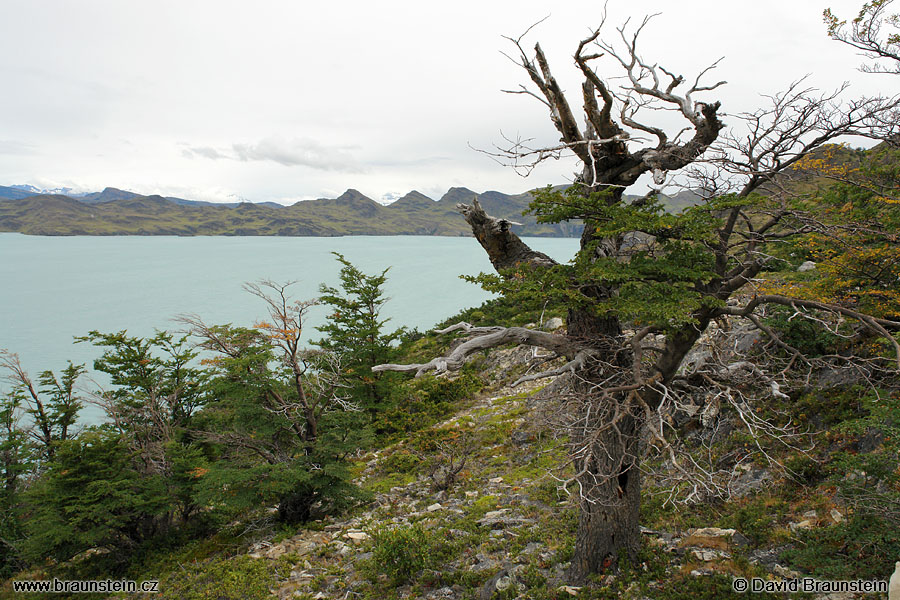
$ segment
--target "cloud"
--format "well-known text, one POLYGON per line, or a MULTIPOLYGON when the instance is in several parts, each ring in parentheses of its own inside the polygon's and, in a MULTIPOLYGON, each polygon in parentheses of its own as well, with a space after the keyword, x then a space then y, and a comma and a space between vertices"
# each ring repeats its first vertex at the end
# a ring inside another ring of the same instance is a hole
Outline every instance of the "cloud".
POLYGON ((348 151, 348 147, 328 146, 309 138, 294 138, 289 140, 278 136, 271 136, 254 143, 234 143, 230 149, 219 149, 209 146, 194 146, 183 144, 182 155, 187 158, 204 158, 212 160, 237 160, 243 162, 274 162, 287 167, 303 166, 319 170, 355 173, 362 173, 366 171, 348 151))
POLYGON ((187 147, 182 152, 183 155, 188 158, 192 158, 196 156, 214 160, 230 158, 214 148, 206 146, 196 146, 194 147, 187 147))
POLYGON ((385 159, 372 162, 373 166, 392 167, 414 167, 431 166, 440 163, 445 163, 456 159, 450 156, 433 155, 410 159, 385 159))
POLYGON ((28 155, 34 153, 34 149, 31 145, 13 140, 6 140, 0 139, 0 155, 28 155))
POLYGON ((344 148, 324 145, 317 141, 307 138, 294 138, 289 140, 279 137, 267 137, 254 144, 235 144, 231 147, 240 161, 271 161, 286 166, 303 166, 326 171, 338 171, 360 173, 365 171, 344 148))

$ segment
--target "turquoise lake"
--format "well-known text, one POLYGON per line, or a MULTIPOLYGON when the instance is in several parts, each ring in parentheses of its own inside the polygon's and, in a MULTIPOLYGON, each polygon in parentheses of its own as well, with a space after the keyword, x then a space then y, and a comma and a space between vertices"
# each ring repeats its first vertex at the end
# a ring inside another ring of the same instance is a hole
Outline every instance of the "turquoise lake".
MULTIPOLYGON (((155 329, 178 329, 172 317, 194 312, 209 324, 251 325, 266 316, 262 301, 243 290, 241 284, 267 278, 277 282, 298 281, 291 289, 297 298, 315 298, 320 284, 338 285, 339 264, 331 253, 339 252, 368 275, 390 267, 385 291, 389 299, 382 314, 391 319, 387 327, 405 326, 425 330, 463 308, 479 305, 491 296, 479 287, 459 279, 459 275, 492 270, 486 254, 474 238, 412 236, 311 238, 307 237, 226 237, 112 236, 39 237, 0 232, 0 347, 19 354, 23 365, 33 378, 42 370, 61 370, 68 360, 90 366, 99 353, 91 344, 74 344, 72 339, 94 329, 104 332, 126 330, 132 335, 152 335, 155 329)), ((577 251, 577 238, 525 238, 528 244, 564 263, 577 251)), ((321 337, 314 327, 324 322, 325 307, 314 307, 304 327, 309 340, 321 337)), ((90 407, 84 413, 85 421, 93 421, 90 407)))

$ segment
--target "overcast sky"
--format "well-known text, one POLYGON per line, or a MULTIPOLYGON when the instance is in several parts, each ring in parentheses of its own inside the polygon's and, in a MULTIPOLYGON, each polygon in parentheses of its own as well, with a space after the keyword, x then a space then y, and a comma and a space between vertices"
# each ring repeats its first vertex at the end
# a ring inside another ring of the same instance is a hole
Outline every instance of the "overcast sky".
MULTIPOLYGON (((516 36, 549 13, 550 17, 525 38, 529 47, 540 40, 563 87, 580 94, 580 82, 571 59, 578 41, 600 22, 601 1, 566 0, 552 9, 546 0, 489 0, 448 2, 255 0, 245 1, 0 0, 0 185, 25 184, 93 190, 111 187, 203 200, 293 201, 335 196, 352 187, 379 201, 416 189, 436 200, 452 186, 512 193, 569 179, 576 168, 575 159, 548 164, 524 179, 469 147, 489 148, 504 135, 530 137, 551 145, 557 138, 545 107, 527 96, 501 93, 526 81, 525 74, 500 53, 514 49, 502 36, 516 36)), ((729 81, 706 98, 720 100, 725 114, 754 108, 764 93, 773 93, 809 73, 809 83, 826 91, 850 80, 850 95, 896 92, 896 79, 854 71, 861 60, 851 49, 826 38, 821 13, 827 6, 843 17, 853 17, 862 0, 684 0, 610 0, 607 37, 615 37, 613 25, 659 12, 643 34, 638 47, 643 56, 689 78, 722 55, 724 59, 709 79, 729 81)), ((618 75, 610 62, 602 75, 618 75)))

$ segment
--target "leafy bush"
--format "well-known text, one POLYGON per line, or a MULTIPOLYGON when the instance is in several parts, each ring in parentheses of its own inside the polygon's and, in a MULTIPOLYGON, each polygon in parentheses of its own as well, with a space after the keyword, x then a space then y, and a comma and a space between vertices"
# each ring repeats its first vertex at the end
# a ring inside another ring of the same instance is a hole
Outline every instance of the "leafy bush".
POLYGON ((411 473, 417 471, 422 461, 419 457, 404 451, 396 451, 380 461, 379 466, 380 471, 384 473, 411 473))
POLYGON ((431 565, 433 561, 431 548, 432 544, 429 534, 422 525, 417 523, 406 527, 376 529, 369 532, 372 539, 371 552, 373 553, 372 562, 373 569, 369 569, 369 578, 375 580, 380 573, 386 575, 391 585, 396 586, 403 584, 431 565))
POLYGON ((400 395, 406 398, 377 414, 374 429, 384 438, 421 430, 437 422, 453 412, 453 404, 469 397, 481 389, 483 383, 475 373, 465 371, 455 379, 436 378, 432 375, 427 375, 404 384, 404 392, 400 395))
POLYGON ((854 514, 847 520, 829 527, 807 530, 800 533, 800 540, 804 545, 786 551, 782 557, 793 567, 809 572, 818 578, 843 580, 856 579, 888 580, 894 568, 894 557, 900 556, 900 530, 877 516, 854 514))
POLYGON ((732 511, 723 521, 724 526, 734 528, 758 545, 764 544, 771 540, 777 515, 785 513, 786 506, 783 501, 762 496, 752 500, 747 504, 732 511))
POLYGON ((24 547, 25 554, 35 563, 48 556, 63 561, 91 547, 104 547, 113 551, 110 556, 119 558, 146 540, 166 532, 168 521, 166 516, 174 504, 165 480, 159 476, 149 476, 135 471, 131 452, 119 435, 105 429, 92 429, 58 446, 54 461, 44 475, 27 493, 27 503, 34 508, 26 525, 29 534, 24 547))
POLYGON ((247 556, 241 556, 231 559, 214 559, 204 563, 191 565, 187 568, 173 571, 160 581, 158 600, 204 600, 212 598, 219 600, 261 600, 271 598, 270 586, 274 585, 277 569, 271 562, 261 559, 254 559, 247 556))

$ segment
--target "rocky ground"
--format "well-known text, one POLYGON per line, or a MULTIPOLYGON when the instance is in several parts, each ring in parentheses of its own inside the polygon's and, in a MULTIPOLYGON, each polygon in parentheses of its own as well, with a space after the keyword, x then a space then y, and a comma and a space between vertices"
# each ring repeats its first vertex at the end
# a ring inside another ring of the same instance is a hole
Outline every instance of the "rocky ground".
MULTIPOLYGON (((459 413, 421 435, 362 458, 357 482, 375 495, 369 506, 348 517, 322 520, 286 539, 261 540, 252 546, 249 556, 286 565, 273 592, 278 598, 347 599, 424 598, 428 599, 555 598, 622 598, 645 599, 732 596, 731 583, 735 577, 757 577, 772 581, 803 577, 782 564, 781 553, 799 530, 832 524, 845 518, 838 508, 781 514, 774 524, 781 532, 775 545, 761 544, 736 528, 704 525, 697 515, 669 523, 659 517, 643 519, 655 527, 643 529, 644 562, 633 571, 607 575, 582 588, 566 585, 564 577, 574 540, 575 508, 554 477, 564 455, 559 441, 546 436, 540 428, 534 391, 547 381, 512 388, 498 385, 468 403, 459 413), (433 465, 462 448, 468 459, 456 482, 444 490, 436 490, 433 479, 427 475, 433 465), (398 534, 400 547, 392 546, 388 531, 398 534)), ((746 469, 746 494, 754 494, 778 482, 766 469, 746 469)), ((516 350, 494 361, 493 372, 508 376, 517 361, 516 350)), ((845 599, 869 596, 835 593, 816 596, 797 594, 791 597, 845 599)), ((784 597, 756 593, 755 598, 784 597)))

